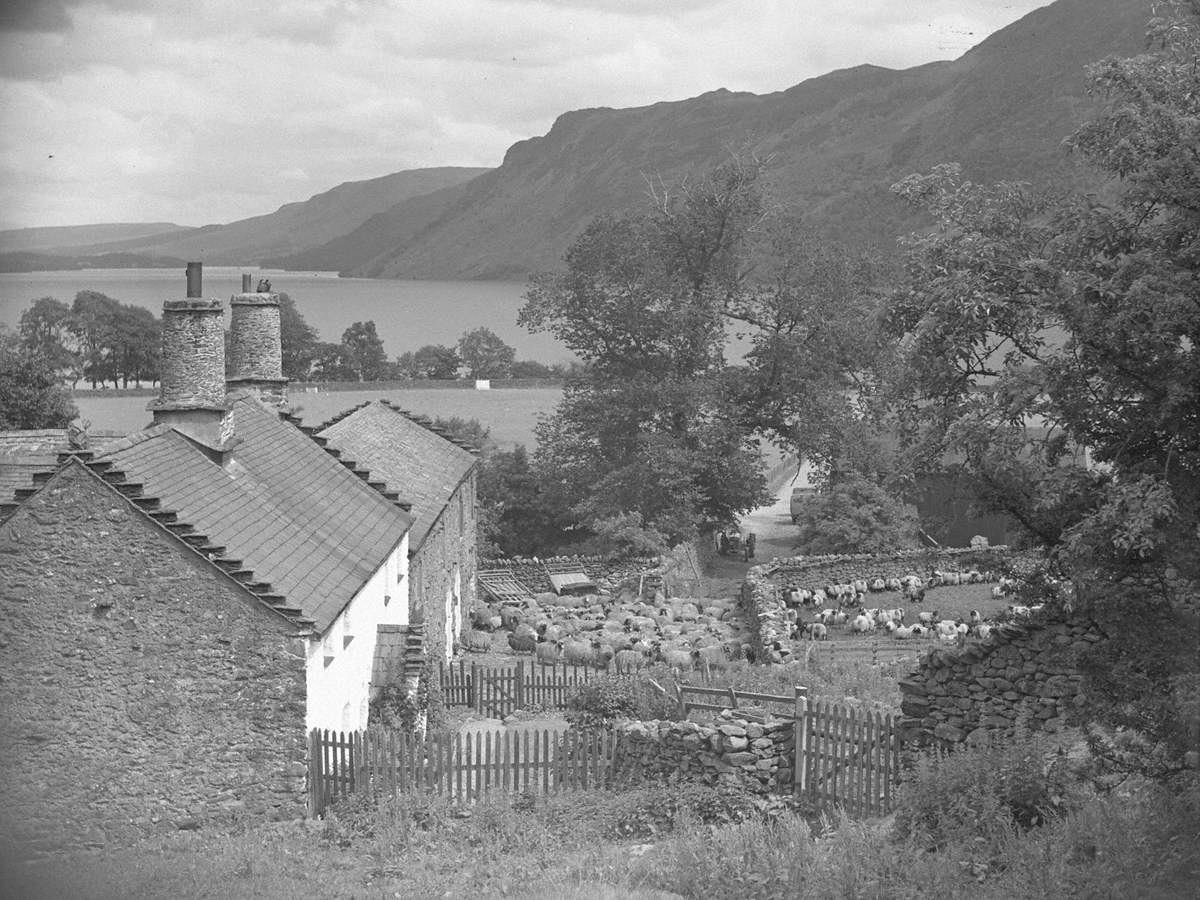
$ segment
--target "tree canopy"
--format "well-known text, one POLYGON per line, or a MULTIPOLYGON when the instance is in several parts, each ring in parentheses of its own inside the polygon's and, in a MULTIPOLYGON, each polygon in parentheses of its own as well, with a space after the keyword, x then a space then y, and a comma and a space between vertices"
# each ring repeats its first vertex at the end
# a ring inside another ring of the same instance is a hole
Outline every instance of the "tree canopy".
POLYGON ((457 352, 462 365, 466 367, 468 377, 474 379, 497 379, 510 377, 515 360, 516 351, 491 330, 484 326, 464 333, 460 338, 457 347, 457 352))
POLYGON ((64 428, 78 415, 78 411, 50 361, 23 343, 23 341, 0 325, 0 430, 23 430, 53 428, 64 428))

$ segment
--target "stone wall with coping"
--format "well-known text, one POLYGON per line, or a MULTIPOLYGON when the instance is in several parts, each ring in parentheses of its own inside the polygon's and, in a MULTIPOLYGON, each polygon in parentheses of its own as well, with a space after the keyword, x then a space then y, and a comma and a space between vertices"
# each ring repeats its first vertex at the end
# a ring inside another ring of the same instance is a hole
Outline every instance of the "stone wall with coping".
POLYGON ((635 783, 640 780, 672 777, 705 784, 734 787, 757 794, 791 794, 793 781, 794 725, 790 720, 764 724, 737 718, 735 712, 726 709, 711 723, 668 721, 627 722, 616 726, 620 738, 613 770, 619 780, 635 783))
POLYGON ((61 848, 123 846, 160 831, 233 826, 240 819, 293 819, 305 815, 305 639, 293 624, 273 613, 152 522, 80 464, 73 460, 0 526, 0 760, 0 838, 33 852, 61 848))
POLYGON ((1084 677, 1078 670, 1078 656, 1104 637, 1093 622, 1052 619, 999 625, 986 640, 971 642, 961 648, 933 649, 922 658, 916 671, 899 685, 902 695, 901 733, 904 740, 920 744, 939 743, 950 744, 985 742, 993 734, 1012 735, 1020 719, 1030 731, 1054 732, 1073 721, 1073 715, 1085 702, 1084 677))

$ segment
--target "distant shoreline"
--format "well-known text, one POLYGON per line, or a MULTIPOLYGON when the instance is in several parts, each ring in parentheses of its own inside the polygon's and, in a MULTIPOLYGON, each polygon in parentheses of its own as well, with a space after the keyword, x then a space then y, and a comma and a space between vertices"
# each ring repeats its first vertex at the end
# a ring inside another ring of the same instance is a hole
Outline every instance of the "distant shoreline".
MULTIPOLYGON (((359 391, 422 390, 476 390, 474 379, 403 379, 399 380, 347 382, 291 382, 288 386, 289 393, 326 393, 359 391)), ((153 397, 158 395, 159 387, 137 387, 123 388, 99 387, 95 389, 82 384, 73 389, 71 393, 89 397, 153 397)), ((490 379, 490 387, 497 390, 562 388, 563 379, 490 379)))

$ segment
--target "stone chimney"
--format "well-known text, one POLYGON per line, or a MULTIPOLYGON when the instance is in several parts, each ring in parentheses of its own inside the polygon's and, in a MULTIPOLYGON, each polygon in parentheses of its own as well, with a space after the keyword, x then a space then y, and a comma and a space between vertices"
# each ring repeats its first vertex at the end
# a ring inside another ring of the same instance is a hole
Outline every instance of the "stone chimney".
MULTIPOLYGON (((229 392, 241 389, 251 390, 266 404, 282 410, 287 408, 287 380, 282 374, 280 299, 278 293, 260 290, 255 292, 244 291, 231 297, 230 366, 227 387, 229 392)), ((243 275, 243 288, 248 288, 248 277, 243 275)))
POLYGON ((225 352, 223 307, 220 300, 202 298, 202 263, 189 262, 187 266, 187 299, 165 301, 163 307, 161 391, 159 397, 148 405, 156 424, 168 424, 204 446, 219 450, 232 437, 232 422, 225 396, 224 371, 225 352))

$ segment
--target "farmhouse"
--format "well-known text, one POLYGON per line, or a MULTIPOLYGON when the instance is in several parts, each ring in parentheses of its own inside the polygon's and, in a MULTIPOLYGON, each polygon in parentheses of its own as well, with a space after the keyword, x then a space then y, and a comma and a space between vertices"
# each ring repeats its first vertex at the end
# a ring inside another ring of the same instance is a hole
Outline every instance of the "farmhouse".
MULTIPOLYGON (((242 809, 288 817, 303 813, 305 737, 308 728, 361 729, 367 724, 370 697, 384 671, 378 650, 410 630, 409 561, 413 519, 407 503, 285 412, 286 383, 281 376, 278 295, 246 293, 233 296, 228 385, 222 303, 199 297, 198 266, 186 299, 164 303, 162 391, 150 405, 154 422, 140 432, 87 447, 45 439, 36 452, 12 452, 0 466, 5 504, 0 507, 0 714, 7 725, 0 746, 6 771, 4 808, 23 843, 44 837, 94 844, 242 809)), ((462 491, 462 528, 473 503, 473 478, 464 470, 446 502, 462 491)), ((430 500, 422 533, 426 541, 448 515, 430 500)), ((474 568, 464 562, 450 568, 467 579, 474 568)), ((9 436, 10 449, 30 439, 9 436)))
POLYGON ((475 595, 476 551, 476 491, 477 461, 474 454, 433 428, 428 420, 407 413, 384 399, 362 404, 319 427, 317 435, 367 469, 407 502, 414 520, 409 536, 409 590, 410 618, 425 621, 428 654, 449 660, 462 630, 464 604, 468 609, 475 595))

